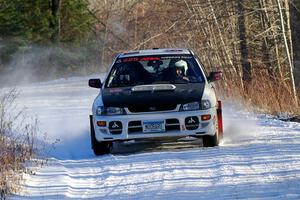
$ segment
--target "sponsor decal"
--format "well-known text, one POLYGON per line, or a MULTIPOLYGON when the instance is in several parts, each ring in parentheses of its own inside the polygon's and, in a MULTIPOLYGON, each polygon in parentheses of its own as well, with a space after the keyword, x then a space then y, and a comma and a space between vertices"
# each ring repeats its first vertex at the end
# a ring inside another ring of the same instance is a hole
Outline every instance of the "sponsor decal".
POLYGON ((140 61, 149 61, 160 60, 160 58, 158 57, 142 57, 144 58, 140 59, 140 61))
POLYGON ((133 62, 138 61, 141 59, 137 57, 128 57, 130 58, 126 58, 122 59, 122 62, 133 62))
POLYGON ((152 57, 154 56, 140 57, 130 57, 117 60, 116 63, 126 62, 130 62, 145 61, 155 61, 159 60, 176 59, 189 59, 193 58, 192 56, 184 55, 176 55, 172 56, 166 56, 158 57, 156 56, 152 57))
POLYGON ((160 60, 160 58, 158 57, 128 57, 130 58, 126 58, 122 59, 122 62, 129 62, 144 61, 151 61, 160 60))
POLYGON ((116 88, 111 88, 110 90, 109 88, 109 93, 113 94, 122 92, 123 90, 124 89, 116 88))
POLYGON ((190 59, 193 57, 191 56, 179 56, 173 55, 175 56, 165 56, 161 57, 162 60, 167 59, 190 59))

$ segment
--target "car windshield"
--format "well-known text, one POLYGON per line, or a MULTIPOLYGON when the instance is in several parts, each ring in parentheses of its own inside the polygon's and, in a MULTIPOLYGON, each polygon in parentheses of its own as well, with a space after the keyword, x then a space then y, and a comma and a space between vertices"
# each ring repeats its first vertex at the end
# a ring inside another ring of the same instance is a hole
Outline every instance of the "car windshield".
POLYGON ((196 83, 200 83, 204 82, 203 74, 193 56, 187 55, 172 55, 168 56, 162 55, 164 56, 147 56, 131 57, 121 58, 117 59, 110 72, 107 79, 105 87, 107 88, 120 87, 127 87, 139 85, 154 84, 179 84, 196 83))

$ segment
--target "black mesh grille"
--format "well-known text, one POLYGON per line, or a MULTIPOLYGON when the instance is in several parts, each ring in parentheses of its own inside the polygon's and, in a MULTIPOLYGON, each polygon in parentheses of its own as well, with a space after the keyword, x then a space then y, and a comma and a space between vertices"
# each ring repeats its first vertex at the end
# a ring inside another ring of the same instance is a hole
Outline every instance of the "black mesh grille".
POLYGON ((143 112, 147 112, 164 111, 172 110, 176 109, 177 105, 175 104, 170 104, 166 105, 162 105, 146 106, 129 106, 128 109, 129 111, 134 113, 143 112))
POLYGON ((131 121, 130 123, 129 121, 128 128, 128 133, 140 132, 144 131, 142 129, 141 121, 131 121))
POLYGON ((174 118, 175 119, 167 119, 166 122, 166 131, 176 130, 180 130, 180 125, 179 120, 174 118))
MULTIPOLYGON (((180 130, 180 124, 178 119, 173 118, 171 119, 166 119, 165 127, 166 131, 169 131, 180 130)), ((141 121, 130 121, 128 124, 128 132, 129 134, 139 132, 143 132, 142 123, 141 121)))

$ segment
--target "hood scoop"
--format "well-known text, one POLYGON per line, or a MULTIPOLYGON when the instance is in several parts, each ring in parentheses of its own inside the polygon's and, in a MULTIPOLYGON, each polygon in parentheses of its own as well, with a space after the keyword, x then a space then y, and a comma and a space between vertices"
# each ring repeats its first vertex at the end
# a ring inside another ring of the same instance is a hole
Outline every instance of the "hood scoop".
POLYGON ((157 84, 155 85, 140 85, 136 86, 131 89, 132 92, 148 92, 165 91, 174 91, 176 88, 176 86, 171 84, 157 84))

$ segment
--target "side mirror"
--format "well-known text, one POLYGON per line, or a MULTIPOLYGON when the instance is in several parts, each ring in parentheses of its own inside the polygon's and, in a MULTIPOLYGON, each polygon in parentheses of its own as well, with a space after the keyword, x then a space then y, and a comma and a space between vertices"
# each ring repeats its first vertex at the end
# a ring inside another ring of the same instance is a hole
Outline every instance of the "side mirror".
POLYGON ((90 79, 88 83, 89 85, 89 87, 97 88, 101 88, 102 86, 101 80, 99 79, 90 79))
POLYGON ((216 80, 221 80, 222 78, 222 72, 220 71, 216 71, 218 72, 210 72, 209 77, 208 75, 208 80, 211 82, 218 81, 216 80))

